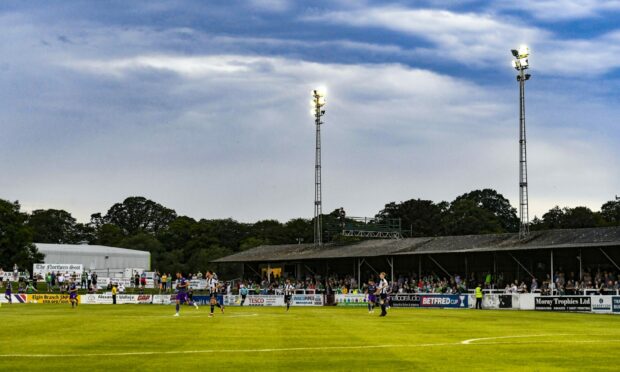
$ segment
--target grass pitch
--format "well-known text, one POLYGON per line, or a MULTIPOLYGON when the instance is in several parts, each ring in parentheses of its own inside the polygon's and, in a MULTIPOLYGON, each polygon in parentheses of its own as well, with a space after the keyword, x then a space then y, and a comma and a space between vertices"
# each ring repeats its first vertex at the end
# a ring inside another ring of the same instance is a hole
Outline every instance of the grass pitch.
POLYGON ((98 370, 195 370, 233 371, 292 370, 349 371, 372 370, 444 370, 509 370, 532 371, 577 370, 620 370, 620 316, 570 313, 418 309, 392 309, 386 318, 368 314, 365 308, 292 308, 288 314, 282 308, 228 307, 223 315, 217 308, 215 318, 208 318, 208 307, 197 310, 184 305, 179 318, 173 318, 174 306, 144 305, 82 305, 74 311, 67 305, 5 305, 0 308, 0 371, 43 370, 51 371, 98 370))

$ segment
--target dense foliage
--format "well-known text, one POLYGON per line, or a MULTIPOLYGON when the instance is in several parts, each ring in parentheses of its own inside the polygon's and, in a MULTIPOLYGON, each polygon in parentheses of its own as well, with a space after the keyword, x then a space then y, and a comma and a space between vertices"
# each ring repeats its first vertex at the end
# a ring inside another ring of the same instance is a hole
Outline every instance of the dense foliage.
MULTIPOLYGON (((313 220, 299 218, 283 223, 276 220, 265 220, 252 223, 242 223, 231 219, 197 220, 184 216, 178 216, 175 211, 143 197, 129 197, 122 202, 114 204, 105 214, 99 213, 92 214, 90 223, 80 224, 67 211, 50 209, 33 211, 30 215, 20 212, 20 204, 0 200, 0 267, 11 267, 15 262, 21 267, 28 267, 42 258, 32 243, 81 243, 114 246, 148 251, 152 254, 152 268, 172 272, 178 270, 186 272, 216 268, 210 261, 223 256, 265 244, 291 244, 313 242, 313 220)), ((375 216, 376 220, 401 218, 404 236, 433 236, 513 232, 518 231, 519 222, 516 209, 511 206, 508 200, 494 190, 484 189, 463 194, 451 202, 434 202, 429 200, 413 199, 398 203, 390 202, 375 216)), ((620 226, 620 200, 606 202, 597 213, 585 207, 565 208, 554 207, 540 218, 534 218, 531 226, 532 230, 613 226, 620 226)), ((339 209, 324 216, 325 240, 338 239, 339 219, 339 209)))

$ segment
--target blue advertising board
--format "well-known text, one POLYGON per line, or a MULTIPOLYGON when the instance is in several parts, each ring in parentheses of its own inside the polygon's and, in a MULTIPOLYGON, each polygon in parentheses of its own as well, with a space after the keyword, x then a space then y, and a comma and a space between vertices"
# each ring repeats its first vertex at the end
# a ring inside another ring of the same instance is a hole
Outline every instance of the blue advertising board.
POLYGON ((613 297, 612 298, 612 312, 616 313, 620 313, 620 297, 616 296, 615 296, 613 297))
MULTIPOLYGON (((199 296, 195 295, 193 297, 193 301, 199 305, 209 305, 210 303, 210 296, 198 295, 199 296)), ((221 304, 225 303, 224 302, 223 299, 223 295, 218 294, 216 297, 217 297, 217 301, 221 304)))
POLYGON ((420 295, 420 307, 450 308, 468 308, 468 295, 420 295))

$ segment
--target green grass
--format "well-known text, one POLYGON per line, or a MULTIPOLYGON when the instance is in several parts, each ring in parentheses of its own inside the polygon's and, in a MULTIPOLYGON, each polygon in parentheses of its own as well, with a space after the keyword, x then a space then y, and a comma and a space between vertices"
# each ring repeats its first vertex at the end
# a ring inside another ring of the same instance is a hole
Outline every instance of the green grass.
POLYGON ((288 371, 433 370, 485 370, 555 371, 566 370, 620 370, 620 316, 570 313, 417 309, 392 309, 386 318, 370 315, 362 308, 292 308, 288 314, 281 308, 228 308, 225 314, 216 313, 214 318, 207 318, 208 309, 183 307, 179 318, 172 317, 174 306, 150 305, 82 305, 74 311, 69 305, 5 304, 0 308, 0 371, 30 370, 63 371, 86 370, 173 370, 253 371, 274 370, 288 371), (463 340, 489 337, 464 345, 463 340))

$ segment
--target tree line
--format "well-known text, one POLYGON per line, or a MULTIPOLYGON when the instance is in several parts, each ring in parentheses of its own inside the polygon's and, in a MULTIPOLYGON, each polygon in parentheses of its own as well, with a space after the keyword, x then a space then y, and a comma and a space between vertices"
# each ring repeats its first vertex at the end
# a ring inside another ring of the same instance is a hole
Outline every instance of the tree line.
MULTIPOLYGON (((178 216, 175 211, 143 197, 130 197, 114 205, 105 213, 92 213, 90 223, 79 223, 67 210, 41 209, 26 213, 22 211, 19 203, 0 200, 0 267, 11 267, 15 262, 21 267, 28 267, 43 259, 33 243, 51 243, 105 245, 151 252, 152 268, 168 272, 193 272, 208 269, 221 269, 212 264, 212 260, 264 244, 284 244, 311 243, 313 238, 313 223, 311 219, 296 218, 284 223, 274 220, 264 220, 253 223, 242 223, 232 219, 195 219, 185 216, 178 216)), ((389 203, 373 217, 376 221, 401 218, 404 235, 413 237, 518 232, 519 226, 517 212, 506 198, 492 189, 482 189, 461 195, 451 202, 440 202, 418 199, 389 203)), ((564 208, 554 207, 540 218, 533 218, 531 230, 615 226, 620 225, 620 201, 614 200, 603 204, 600 211, 593 211, 586 207, 564 208)), ((345 240, 338 233, 341 210, 337 209, 323 216, 326 240, 345 240)))

